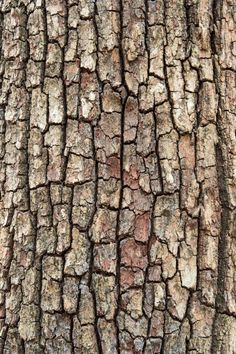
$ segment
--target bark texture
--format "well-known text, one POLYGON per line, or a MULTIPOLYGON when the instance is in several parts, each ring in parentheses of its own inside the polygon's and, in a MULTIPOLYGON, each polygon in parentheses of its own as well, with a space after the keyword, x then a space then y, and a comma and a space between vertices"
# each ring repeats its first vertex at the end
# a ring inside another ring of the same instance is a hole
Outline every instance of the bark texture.
POLYGON ((1 6, 0 187, 0 353, 9 354, 74 353, 103 354, 236 354, 236 236, 235 232, 236 180, 235 146, 236 112, 236 0, 1 0, 1 6))

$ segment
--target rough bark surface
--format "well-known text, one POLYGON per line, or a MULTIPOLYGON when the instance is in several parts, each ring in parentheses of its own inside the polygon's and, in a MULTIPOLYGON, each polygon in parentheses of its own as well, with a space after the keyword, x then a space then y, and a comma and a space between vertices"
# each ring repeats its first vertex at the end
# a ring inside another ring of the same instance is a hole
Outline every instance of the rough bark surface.
POLYGON ((236 354, 236 235, 235 231, 236 181, 235 147, 236 113, 236 1, 230 0, 1 0, 1 6, 0 191, 0 353, 9 354, 73 353, 136 354, 236 354))

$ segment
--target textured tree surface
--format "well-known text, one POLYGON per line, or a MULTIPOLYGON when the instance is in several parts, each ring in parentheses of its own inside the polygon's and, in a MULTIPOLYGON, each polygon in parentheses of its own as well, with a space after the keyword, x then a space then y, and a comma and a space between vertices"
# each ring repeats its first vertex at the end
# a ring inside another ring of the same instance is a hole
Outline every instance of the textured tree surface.
POLYGON ((9 354, 80 354, 158 354, 236 354, 236 236, 235 232, 236 180, 235 148, 236 110, 236 0, 1 0, 1 10, 0 179, 0 353, 9 354))

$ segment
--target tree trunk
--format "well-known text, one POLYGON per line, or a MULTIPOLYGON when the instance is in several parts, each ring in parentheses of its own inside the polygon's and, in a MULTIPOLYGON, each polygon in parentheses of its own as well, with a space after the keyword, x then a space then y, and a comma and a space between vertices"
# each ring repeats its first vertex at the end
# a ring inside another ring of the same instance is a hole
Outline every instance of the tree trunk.
POLYGON ((235 157, 236 101, 235 79, 236 73, 236 1, 230 0, 1 0, 1 8, 0 193, 0 354, 80 353, 95 354, 182 354, 187 353, 236 354, 236 239, 235 235, 236 173, 235 157))

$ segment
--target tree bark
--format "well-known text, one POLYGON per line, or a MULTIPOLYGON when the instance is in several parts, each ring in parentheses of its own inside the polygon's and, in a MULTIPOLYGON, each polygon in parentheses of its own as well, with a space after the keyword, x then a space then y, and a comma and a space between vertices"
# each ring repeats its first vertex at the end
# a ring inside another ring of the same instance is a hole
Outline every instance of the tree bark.
POLYGON ((1 7, 0 185, 0 353, 9 354, 73 353, 136 354, 210 354, 236 354, 236 234, 235 229, 236 184, 235 143, 236 119, 236 30, 236 1, 230 0, 1 0, 1 7))

